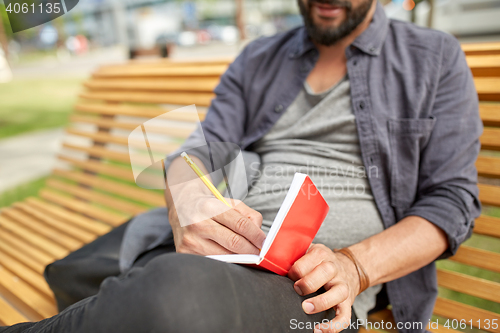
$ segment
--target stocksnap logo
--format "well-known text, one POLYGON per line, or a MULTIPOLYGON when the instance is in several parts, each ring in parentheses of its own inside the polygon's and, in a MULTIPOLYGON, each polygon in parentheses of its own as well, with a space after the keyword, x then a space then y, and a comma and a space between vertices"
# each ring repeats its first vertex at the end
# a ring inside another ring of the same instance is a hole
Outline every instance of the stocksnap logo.
POLYGON ((53 20, 63 15, 73 9, 78 4, 79 0, 3 0, 13 33, 25 30, 53 20))

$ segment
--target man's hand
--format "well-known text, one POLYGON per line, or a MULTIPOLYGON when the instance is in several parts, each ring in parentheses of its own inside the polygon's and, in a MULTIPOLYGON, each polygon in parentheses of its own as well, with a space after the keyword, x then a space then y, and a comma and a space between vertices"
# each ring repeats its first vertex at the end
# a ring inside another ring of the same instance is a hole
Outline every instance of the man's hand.
POLYGON ((262 215, 258 212, 250 208, 240 201, 235 201, 227 200, 233 203, 234 208, 228 210, 218 199, 208 196, 204 196, 185 204, 191 206, 193 222, 183 227, 180 225, 176 209, 170 209, 169 214, 169 220, 173 228, 176 251, 182 253, 188 253, 201 255, 238 254, 259 254, 266 235, 260 228, 262 223, 262 215), (197 221, 197 216, 212 216, 211 212, 221 211, 226 210, 225 212, 208 219, 197 221))
POLYGON ((333 333, 337 333, 349 326, 351 317, 351 307, 360 289, 359 282, 359 277, 355 265, 345 256, 339 253, 335 253, 324 245, 318 244, 313 244, 304 256, 295 262, 288 274, 289 278, 295 281, 294 288, 297 293, 302 296, 308 295, 319 290, 322 286, 326 291, 324 293, 304 301, 302 305, 304 312, 308 314, 315 314, 336 307, 336 316, 332 321, 327 324, 321 324, 317 325, 314 332, 333 333))
MULTIPOLYGON (((260 228, 262 223, 262 215, 239 201, 226 199, 231 203, 233 208, 229 209, 226 205, 217 199, 213 195, 185 162, 182 158, 178 158, 171 163, 167 178, 173 186, 168 183, 165 193, 169 216, 169 221, 172 227, 177 252, 201 255, 240 254, 259 254, 266 236, 260 228)), ((201 161, 194 156, 191 157, 204 173, 208 175, 201 161)))

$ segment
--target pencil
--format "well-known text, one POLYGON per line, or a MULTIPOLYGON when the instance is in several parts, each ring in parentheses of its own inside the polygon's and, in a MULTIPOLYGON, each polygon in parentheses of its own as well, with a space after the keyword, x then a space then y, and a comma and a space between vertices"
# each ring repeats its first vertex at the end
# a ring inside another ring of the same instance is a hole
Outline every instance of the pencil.
POLYGON ((217 189, 203 173, 190 157, 188 155, 185 151, 181 155, 187 163, 193 170, 203 182, 207 187, 214 195, 214 196, 229 207, 232 208, 232 207, 225 199, 222 195, 217 189))

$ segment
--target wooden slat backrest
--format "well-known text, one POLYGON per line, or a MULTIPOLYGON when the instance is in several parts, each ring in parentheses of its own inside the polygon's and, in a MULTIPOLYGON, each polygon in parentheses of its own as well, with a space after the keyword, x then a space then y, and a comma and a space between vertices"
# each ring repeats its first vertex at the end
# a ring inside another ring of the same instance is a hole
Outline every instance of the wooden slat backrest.
POLYGON ((500 42, 487 42, 483 43, 472 43, 462 44, 462 48, 463 50, 467 56, 478 55, 496 55, 500 54, 500 42))
MULTIPOLYGON (((149 127, 148 131, 156 135, 161 134, 169 139, 160 146, 166 153, 173 151, 190 134, 198 120, 202 120, 213 96, 213 89, 230 62, 227 58, 207 61, 189 61, 179 62, 168 60, 149 62, 132 61, 126 64, 101 67, 87 81, 71 119, 59 158, 60 162, 38 198, 31 198, 1 212, 0 217, 0 324, 11 324, 26 320, 37 320, 57 313, 55 303, 41 276, 46 265, 121 224, 137 213, 164 204, 162 192, 143 189, 135 185, 128 152, 128 134, 146 121, 186 105, 196 104, 199 114, 167 113, 165 118, 170 123, 155 127, 149 127)), ((492 44, 490 49, 484 45, 463 46, 468 55, 467 59, 473 73, 481 102, 480 113, 486 128, 481 140, 483 149, 476 163, 481 180, 480 189, 482 202, 491 206, 500 207, 500 187, 496 185, 500 175, 500 87, 500 59, 496 44, 492 44)), ((438 279, 441 288, 487 300, 496 309, 482 309, 450 300, 447 293, 442 294, 436 305, 435 314, 453 319, 498 318, 499 276, 466 274, 456 271, 456 265, 465 265, 468 270, 480 269, 493 274, 500 274, 500 253, 477 247, 477 243, 463 245, 456 255, 439 268, 438 279)), ((476 222, 475 237, 484 237, 497 242, 500 237, 500 218, 483 215, 476 222)), ((371 317, 373 321, 392 320, 391 310, 384 310, 371 317)), ((441 326, 434 332, 448 330, 441 326)))

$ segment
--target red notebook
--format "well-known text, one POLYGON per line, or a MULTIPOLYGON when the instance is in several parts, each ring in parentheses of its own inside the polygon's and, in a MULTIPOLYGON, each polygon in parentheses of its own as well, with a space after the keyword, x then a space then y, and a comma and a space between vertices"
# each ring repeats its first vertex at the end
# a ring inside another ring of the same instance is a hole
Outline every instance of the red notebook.
POLYGON ((277 214, 263 245, 260 255, 245 254, 223 255, 213 255, 208 257, 214 259, 231 263, 255 265, 281 275, 286 275, 294 263, 306 253, 330 209, 328 205, 310 178, 306 174, 296 173, 289 190, 277 214))

